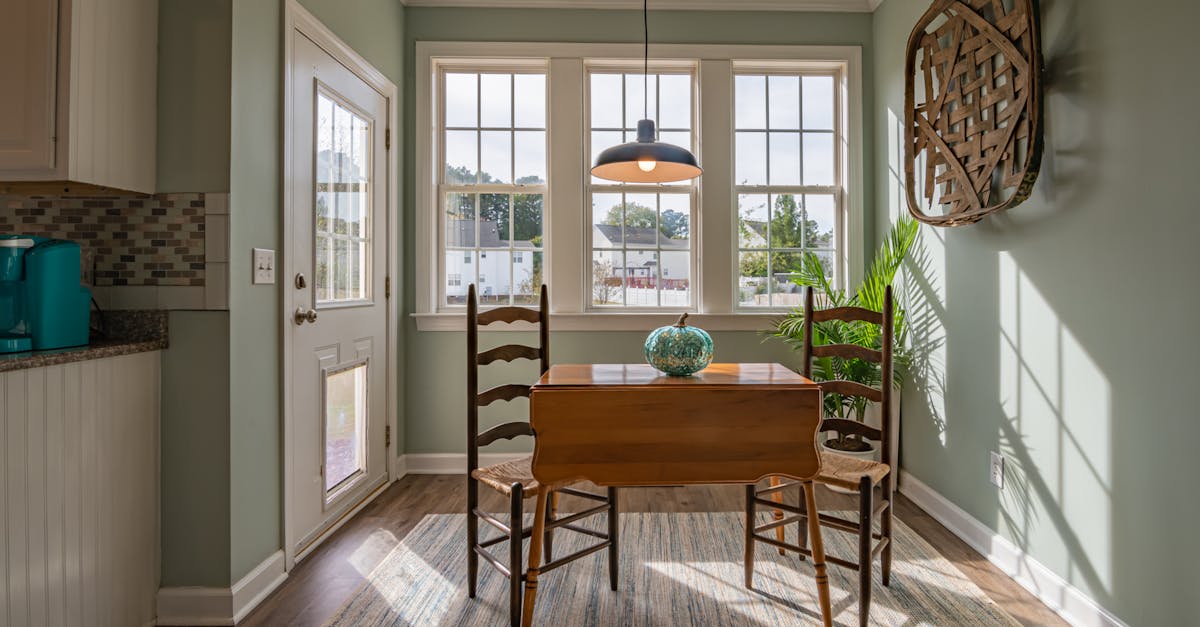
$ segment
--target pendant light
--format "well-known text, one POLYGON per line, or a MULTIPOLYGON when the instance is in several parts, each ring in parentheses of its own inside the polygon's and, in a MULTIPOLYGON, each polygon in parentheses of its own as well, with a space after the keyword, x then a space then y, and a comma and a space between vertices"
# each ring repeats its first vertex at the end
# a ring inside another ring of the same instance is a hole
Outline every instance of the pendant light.
POLYGON ((701 175, 702 171, 695 156, 688 150, 679 146, 656 141, 655 123, 648 116, 648 0, 644 0, 643 11, 644 33, 644 118, 638 122, 636 141, 611 147, 600 153, 591 171, 592 175, 607 180, 634 183, 666 183, 692 179, 701 175))

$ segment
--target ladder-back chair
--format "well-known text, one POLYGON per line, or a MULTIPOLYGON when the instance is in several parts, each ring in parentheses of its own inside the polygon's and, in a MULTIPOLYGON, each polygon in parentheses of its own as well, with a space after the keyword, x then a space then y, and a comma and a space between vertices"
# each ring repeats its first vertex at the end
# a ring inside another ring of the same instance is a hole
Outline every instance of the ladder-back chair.
MULTIPOLYGON (((500 440, 535 435, 528 421, 507 422, 479 433, 479 409, 495 402, 530 396, 531 384, 508 384, 494 387, 480 393, 478 389, 479 368, 498 361, 509 362, 518 359, 540 360, 540 375, 549 370, 549 313, 547 288, 542 284, 539 309, 510 306, 479 312, 475 284, 468 289, 467 314, 467 461, 467 523, 469 598, 476 596, 478 565, 480 556, 509 579, 510 624, 520 625, 524 575, 521 540, 531 537, 532 528, 523 525, 523 501, 535 496, 543 489, 531 474, 532 456, 479 468, 479 449, 500 440), (496 323, 510 323, 523 321, 539 325, 539 347, 510 344, 478 352, 478 327, 496 323), (509 498, 509 517, 507 523, 479 507, 479 488, 482 484, 509 498), (503 534, 480 543, 478 528, 480 518, 503 534), (506 540, 510 546, 507 562, 492 555, 488 548, 506 540)), ((618 535, 618 514, 616 488, 609 488, 604 496, 570 488, 560 488, 550 495, 550 502, 555 504, 560 493, 599 502, 596 506, 557 519, 556 507, 547 508, 544 539, 546 565, 540 569, 544 572, 603 549, 608 549, 610 585, 613 590, 617 589, 618 535), (553 530, 558 527, 600 539, 600 543, 555 560, 552 553, 553 530), (607 512, 607 532, 597 532, 574 524, 580 520, 607 512)))
MULTIPOLYGON (((858 493, 859 504, 857 520, 853 521, 827 514, 815 513, 821 525, 858 535, 858 553, 856 561, 826 554, 826 562, 859 571, 860 625, 868 625, 874 559, 880 556, 882 584, 889 585, 893 536, 894 467, 892 407, 894 314, 892 290, 889 285, 885 290, 882 313, 854 306, 815 310, 812 286, 805 289, 802 374, 811 379, 813 358, 859 359, 880 364, 881 384, 879 389, 853 382, 840 380, 820 382, 823 393, 864 398, 880 405, 881 425, 876 428, 854 420, 826 417, 819 431, 858 436, 877 443, 881 454, 880 461, 858 458, 825 450, 821 451, 821 472, 814 481, 858 493), (813 325, 826 321, 863 322, 881 326, 881 350, 843 344, 813 345, 813 325), (878 504, 874 499, 874 488, 880 486, 881 495, 878 504), (880 533, 873 532, 873 522, 879 518, 880 533)), ((807 549, 808 504, 802 493, 798 508, 782 507, 798 514, 784 522, 783 510, 774 511, 775 522, 764 526, 775 529, 781 554, 785 552, 783 542, 785 525, 797 522, 800 549, 807 549)), ((755 492, 759 496, 770 495, 776 504, 782 501, 781 491, 794 483, 782 483, 778 477, 772 477, 768 488, 755 492)), ((805 557, 807 550, 800 550, 800 559, 805 557)))

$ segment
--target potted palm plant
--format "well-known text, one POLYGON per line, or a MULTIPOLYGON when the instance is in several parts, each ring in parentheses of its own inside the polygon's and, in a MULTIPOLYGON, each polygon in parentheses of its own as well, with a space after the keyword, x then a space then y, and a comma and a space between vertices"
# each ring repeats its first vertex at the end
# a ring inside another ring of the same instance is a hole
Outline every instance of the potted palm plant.
MULTIPOLYGON (((814 289, 821 307, 854 306, 879 311, 883 308, 885 288, 892 283, 899 268, 915 244, 919 228, 918 222, 910 218, 902 218, 893 225, 875 255, 861 284, 852 292, 834 287, 821 260, 814 253, 806 253, 798 273, 789 278, 796 284, 814 289)), ((828 321, 815 323, 813 327, 813 345, 836 344, 852 344, 876 350, 881 349, 881 331, 880 326, 863 322, 828 321)), ((881 369, 878 364, 862 360, 823 357, 813 359, 812 376, 815 381, 845 380, 880 388, 881 369)), ((902 383, 911 355, 906 350, 908 329, 903 308, 896 298, 894 306, 894 343, 893 350, 894 380, 890 383, 897 387, 902 383)), ((866 421, 871 402, 863 398, 828 394, 824 396, 825 416, 866 421)), ((803 348, 804 311, 797 308, 776 322, 769 335, 780 339, 797 351, 803 348)), ((827 448, 845 454, 868 457, 876 454, 873 445, 857 435, 835 433, 823 444, 827 448)))

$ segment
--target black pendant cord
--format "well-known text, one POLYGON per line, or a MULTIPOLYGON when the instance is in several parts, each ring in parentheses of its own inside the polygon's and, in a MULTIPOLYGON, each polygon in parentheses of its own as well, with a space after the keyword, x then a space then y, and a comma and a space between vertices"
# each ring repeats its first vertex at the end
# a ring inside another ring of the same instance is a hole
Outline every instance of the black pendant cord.
POLYGON ((643 7, 644 37, 644 114, 643 119, 649 119, 648 114, 648 0, 644 0, 643 7))

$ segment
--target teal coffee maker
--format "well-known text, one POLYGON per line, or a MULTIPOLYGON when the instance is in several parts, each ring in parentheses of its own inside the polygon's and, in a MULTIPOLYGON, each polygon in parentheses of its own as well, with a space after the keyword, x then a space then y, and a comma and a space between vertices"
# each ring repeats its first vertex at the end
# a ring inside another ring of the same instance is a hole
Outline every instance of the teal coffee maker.
POLYGON ((0 353, 55 349, 86 345, 88 341, 91 295, 90 288, 81 284, 81 248, 76 242, 21 235, 0 235, 0 353))

